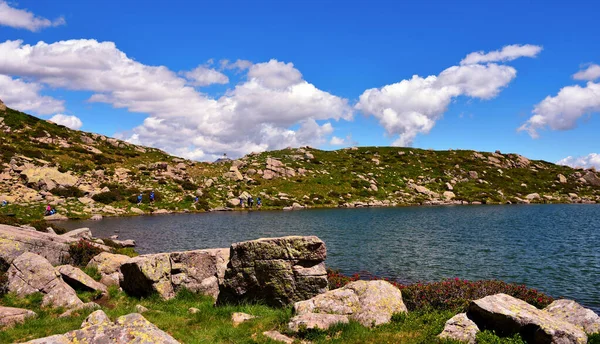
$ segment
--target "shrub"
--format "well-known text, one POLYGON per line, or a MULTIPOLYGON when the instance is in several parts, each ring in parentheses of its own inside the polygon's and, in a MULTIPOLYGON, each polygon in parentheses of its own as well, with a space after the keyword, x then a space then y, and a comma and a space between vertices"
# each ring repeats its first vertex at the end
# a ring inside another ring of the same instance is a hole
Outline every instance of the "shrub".
MULTIPOLYGON (((553 298, 538 291, 522 285, 513 284, 495 280, 468 281, 457 278, 453 279, 447 279, 439 282, 417 283, 406 285, 392 281, 388 281, 402 290, 404 302, 409 310, 427 309, 450 310, 465 310, 470 301, 499 293, 504 293, 527 302, 539 308, 543 308, 553 302, 553 298)), ((358 274, 351 276, 346 276, 335 270, 328 270, 328 276, 330 288, 335 289, 365 277, 372 280, 380 278, 367 274, 362 276, 358 274)))
POLYGON ((84 192, 82 191, 78 188, 74 186, 64 186, 66 187, 61 187, 53 189, 52 192, 54 195, 66 198, 69 197, 80 197, 84 196, 84 192))
POLYGON ((100 273, 96 267, 94 266, 87 267, 87 266, 83 268, 82 267, 82 271, 86 273, 89 276, 96 281, 100 281, 101 277, 102 277, 100 273))
POLYGON ((176 180, 177 183, 181 185, 184 190, 189 190, 187 191, 195 190, 199 187, 198 186, 192 182, 188 180, 184 180, 182 181, 176 180))
POLYGON ((99 202, 105 204, 109 204, 113 202, 120 201, 124 198, 123 197, 120 192, 111 190, 111 191, 95 194, 92 198, 94 201, 99 202))
POLYGON ((85 267, 93 257, 103 252, 103 250, 93 245, 89 242, 85 240, 81 239, 76 243, 70 245, 69 250, 69 256, 70 254, 72 264, 78 266, 85 267))

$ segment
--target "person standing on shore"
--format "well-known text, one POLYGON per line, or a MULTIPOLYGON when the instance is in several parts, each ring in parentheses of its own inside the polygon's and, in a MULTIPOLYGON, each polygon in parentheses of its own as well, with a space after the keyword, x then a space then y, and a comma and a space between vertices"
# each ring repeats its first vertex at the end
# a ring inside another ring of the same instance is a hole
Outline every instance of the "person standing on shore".
POLYGON ((240 195, 239 200, 239 204, 243 209, 244 207, 244 201, 242 197, 240 195))
POLYGON ((142 203, 143 195, 144 194, 140 193, 137 198, 138 203, 136 204, 140 205, 142 203))
POLYGON ((154 203, 155 198, 155 194, 153 190, 152 190, 149 197, 150 198, 150 202, 153 203, 154 203))
POLYGON ((262 197, 258 196, 256 201, 257 205, 257 209, 258 207, 260 210, 262 203, 261 198, 262 197))
POLYGON ((253 204, 253 199, 251 195, 248 198, 248 204, 249 208, 252 208, 253 204))

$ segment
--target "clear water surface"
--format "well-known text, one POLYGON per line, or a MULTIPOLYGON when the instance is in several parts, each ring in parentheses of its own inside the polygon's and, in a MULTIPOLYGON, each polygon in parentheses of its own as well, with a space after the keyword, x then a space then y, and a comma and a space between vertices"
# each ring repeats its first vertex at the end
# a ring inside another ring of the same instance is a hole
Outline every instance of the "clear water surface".
POLYGON ((123 218, 107 218, 101 221, 71 221, 64 224, 69 228, 90 227, 95 237, 108 237, 116 233, 123 239, 134 239, 138 245, 137 250, 142 253, 150 253, 220 247, 228 247, 232 242, 288 235, 316 235, 326 242, 328 250, 327 265, 348 274, 367 271, 378 276, 388 277, 404 282, 429 281, 458 277, 471 280, 484 279, 496 279, 525 284, 556 297, 572 298, 600 313, 600 205, 566 205, 551 205, 472 206, 336 209, 293 211, 261 211, 166 215, 123 218))

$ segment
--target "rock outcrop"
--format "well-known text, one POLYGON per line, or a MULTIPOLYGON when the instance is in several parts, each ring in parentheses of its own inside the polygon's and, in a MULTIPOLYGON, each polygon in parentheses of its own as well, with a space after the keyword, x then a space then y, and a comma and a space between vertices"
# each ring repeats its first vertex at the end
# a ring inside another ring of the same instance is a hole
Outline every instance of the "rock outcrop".
POLYGON ((92 258, 86 267, 95 267, 101 275, 100 283, 104 284, 106 286, 110 286, 112 285, 119 286, 123 276, 120 269, 122 264, 123 264, 131 258, 124 255, 108 253, 109 252, 103 252, 98 255, 92 258))
POLYGON ((223 280, 228 260, 229 249, 208 249, 200 250, 144 255, 129 259, 121 265, 120 270, 123 276, 121 286, 127 292, 134 295, 143 296, 156 292, 166 299, 174 297, 177 290, 184 288, 196 292, 211 296, 216 300, 219 294, 219 285, 223 280))
POLYGON ((25 252, 15 259, 10 266, 8 270, 8 290, 15 293, 20 297, 39 292, 43 294, 42 306, 48 306, 70 308, 75 308, 80 306, 84 303, 77 296, 74 290, 61 279, 60 275, 53 267, 48 260, 36 254, 29 252, 25 252))
POLYGON ((27 184, 34 187, 34 189, 42 190, 51 190, 57 187, 74 186, 77 182, 79 178, 68 173, 61 173, 56 168, 44 167, 31 167, 33 168, 28 168, 21 171, 21 175, 25 180, 27 184))
POLYGON ((35 312, 25 309, 9 307, 0 306, 0 328, 7 327, 11 326, 17 323, 23 323, 26 319, 37 316, 35 312))
POLYGON ((70 286, 75 289, 87 291, 99 291, 103 293, 107 293, 107 289, 105 285, 96 281, 89 276, 80 269, 69 265, 63 265, 56 268, 56 270, 60 273, 63 280, 70 286))
POLYGON ((475 323, 467 317, 466 313, 460 313, 448 320, 445 324, 444 330, 438 337, 442 339, 449 339, 459 341, 465 343, 472 344, 476 344, 476 336, 479 331, 479 329, 475 323))
POLYGON ((294 308, 296 316, 290 321, 289 328, 296 331, 299 325, 312 326, 324 329, 344 318, 347 319, 340 321, 355 320, 365 326, 371 327, 387 323, 391 320, 392 315, 396 313, 406 313, 407 309, 403 302, 401 291, 390 283, 382 280, 375 281, 355 281, 341 288, 329 291, 323 294, 318 295, 308 300, 295 303, 294 308))
POLYGON ((105 313, 99 310, 89 315, 83 323, 80 330, 71 331, 61 335, 56 335, 27 342, 28 344, 69 343, 81 343, 100 344, 109 343, 114 344, 139 343, 152 344, 150 343, 172 344, 179 343, 177 340, 148 321, 140 314, 134 313, 119 317, 113 324, 105 313))
POLYGON ((9 264, 20 255, 25 252, 31 252, 39 255, 45 258, 53 265, 58 265, 69 259, 69 245, 79 239, 65 237, 48 233, 33 231, 26 231, 21 228, 5 225, 0 225, 0 259, 9 264))
POLYGON ((231 257, 226 271, 219 298, 219 302, 255 301, 259 300, 274 306, 284 306, 299 301, 306 300, 327 290, 327 279, 325 266, 326 250, 325 243, 315 236, 291 236, 278 238, 268 238, 236 243, 231 246, 231 257))
POLYGON ((518 333, 529 343, 587 343, 587 337, 583 330, 579 327, 562 320, 523 301, 505 294, 495 294, 471 302, 468 308, 467 316, 476 323, 479 328, 483 330, 487 329, 495 331, 499 336, 511 336, 518 333))

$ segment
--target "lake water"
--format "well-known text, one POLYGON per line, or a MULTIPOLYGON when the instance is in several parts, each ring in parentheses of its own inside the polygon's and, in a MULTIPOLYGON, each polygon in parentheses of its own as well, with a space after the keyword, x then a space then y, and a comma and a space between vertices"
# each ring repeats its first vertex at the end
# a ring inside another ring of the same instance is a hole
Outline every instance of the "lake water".
POLYGON ((600 205, 566 205, 527 205, 381 208, 307 210, 286 212, 276 211, 231 212, 150 216, 126 218, 107 218, 101 221, 71 221, 64 224, 69 228, 90 227, 95 237, 108 237, 118 232, 121 239, 134 239, 138 245, 137 250, 142 253, 150 253, 220 247, 228 247, 234 242, 266 237, 290 235, 316 235, 326 242, 328 250, 327 265, 348 274, 367 271, 375 275, 393 278, 403 282, 430 281, 456 277, 472 280, 483 279, 496 279, 525 284, 557 297, 572 298, 600 313, 600 205))

